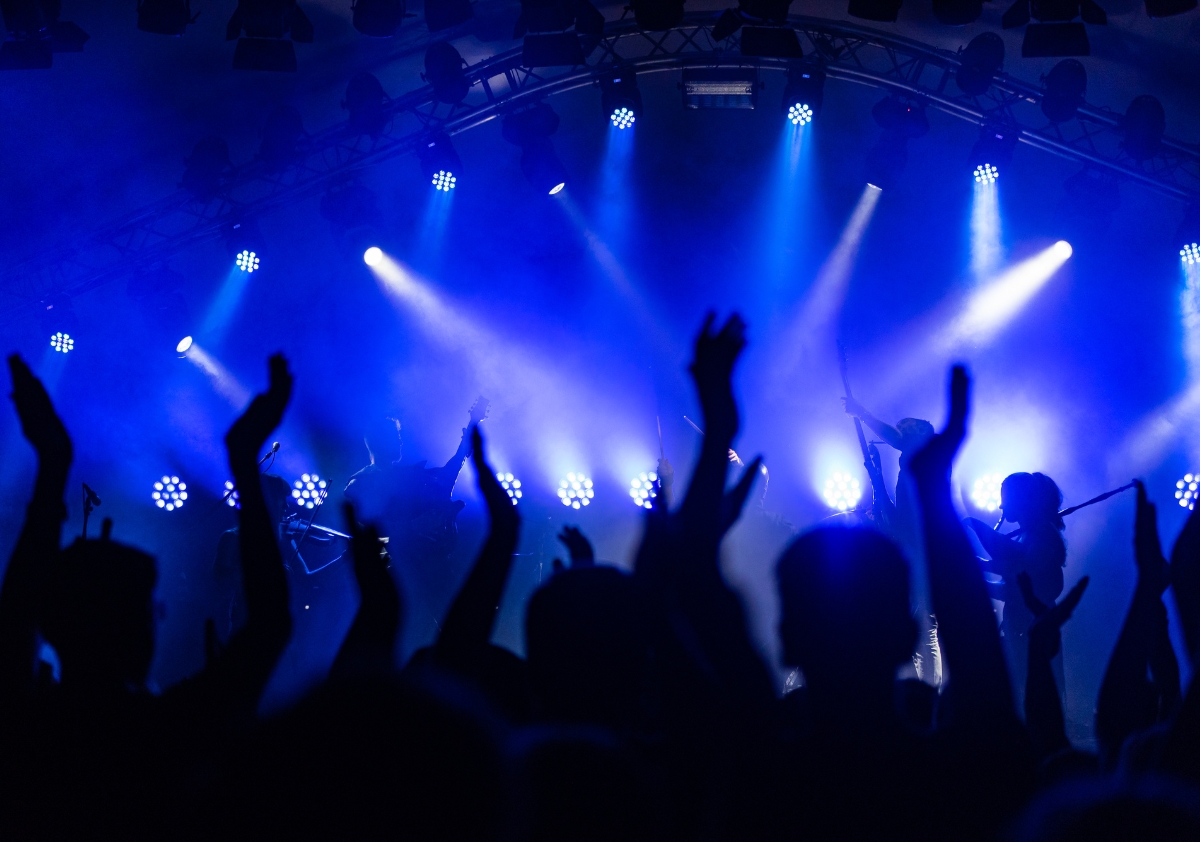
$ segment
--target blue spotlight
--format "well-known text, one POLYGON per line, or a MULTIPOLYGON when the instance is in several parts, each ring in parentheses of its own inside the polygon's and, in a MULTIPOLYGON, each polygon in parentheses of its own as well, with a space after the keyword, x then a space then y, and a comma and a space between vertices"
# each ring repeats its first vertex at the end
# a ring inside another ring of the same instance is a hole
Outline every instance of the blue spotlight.
POLYGON ((1177 481, 1175 496, 1179 505, 1192 511, 1200 495, 1200 474, 1187 473, 1181 480, 1177 481))
POLYGON ((521 482, 510 472, 496 472, 496 478, 511 500, 514 506, 518 504, 523 495, 521 482))
POLYGON ((994 183, 998 178, 998 168, 989 163, 985 163, 978 166, 974 169, 974 180, 978 183, 994 183))
POLYGON ((293 501, 298 507, 310 510, 323 503, 328 493, 327 488, 327 481, 322 479, 315 473, 304 473, 301 478, 293 483, 292 495, 293 501))
POLYGON ((987 512, 994 512, 999 509, 1001 501, 1001 488, 1004 477, 999 473, 986 474, 975 481, 971 495, 972 501, 978 508, 987 512))
POLYGON ((251 273, 259 268, 260 261, 255 252, 247 250, 242 250, 237 256, 235 262, 237 267, 244 272, 251 273))
POLYGON ((69 353, 74 347, 74 340, 69 334, 61 332, 56 332, 51 336, 50 341, 51 345, 56 352, 69 353))
POLYGON ((432 183, 436 190, 448 192, 456 186, 456 178, 452 173, 445 170, 440 170, 432 176, 432 183))
POLYGON ((225 493, 223 498, 226 505, 233 508, 240 509, 240 502, 239 495, 234 483, 230 479, 224 483, 225 493))
POLYGON ((594 497, 593 482, 584 473, 572 472, 567 474, 566 478, 560 482, 560 486, 557 493, 563 505, 577 510, 588 505, 594 497))
POLYGON ((549 195, 555 195, 560 192, 565 188, 565 182, 560 182, 550 189, 549 195))
POLYGON ((859 481, 847 472, 834 472, 830 478, 826 481, 823 493, 824 499, 830 508, 843 512, 854 509, 863 494, 859 481))
POLYGON ((636 114, 631 110, 625 107, 618 107, 611 112, 610 119, 613 125, 619 129, 624 129, 633 125, 636 120, 636 114))
POLYGON ((437 191, 448 192, 456 186, 457 177, 455 173, 461 174, 461 161, 448 138, 444 135, 438 135, 429 139, 419 154, 420 162, 426 176, 437 191))
POLYGON ((1180 254, 1182 261, 1190 265, 1200 262, 1200 245, 1194 242, 1189 244, 1185 244, 1180 254))
POLYGON ((193 346, 193 339, 190 335, 184 337, 177 343, 176 352, 180 354, 184 354, 193 346))
POLYGON ((365 263, 369 266, 377 266, 383 259, 383 251, 379 248, 373 246, 365 250, 363 258, 365 263))
POLYGON ((823 100, 823 88, 825 81, 825 73, 817 68, 808 66, 792 67, 788 75, 788 81, 784 91, 782 105, 789 121, 794 125, 801 126, 811 122, 816 112, 820 110, 823 100))
POLYGON ((602 109, 616 129, 625 129, 633 125, 642 107, 642 100, 637 86, 635 73, 631 69, 623 68, 599 80, 602 94, 602 109))
POLYGON ((658 478, 656 472, 643 472, 631 480, 629 493, 635 505, 648 509, 653 509, 657 495, 657 484, 658 478))
POLYGON ((171 476, 165 475, 153 484, 152 498, 157 507, 166 511, 172 511, 182 507, 187 499, 186 483, 182 482, 178 476, 171 476))
POLYGON ((806 103, 796 103, 789 106, 788 113, 788 118, 793 125, 804 125, 812 121, 813 114, 812 110, 806 103))

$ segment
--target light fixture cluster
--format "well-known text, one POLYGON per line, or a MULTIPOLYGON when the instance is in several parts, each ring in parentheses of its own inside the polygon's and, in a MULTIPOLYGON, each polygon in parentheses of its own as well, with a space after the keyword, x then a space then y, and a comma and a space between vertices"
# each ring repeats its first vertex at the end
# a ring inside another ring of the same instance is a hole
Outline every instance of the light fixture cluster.
POLYGON ((1175 496, 1179 506, 1193 510, 1200 495, 1200 474, 1188 473, 1181 480, 1177 481, 1175 496))
POLYGON ((998 178, 998 168, 989 163, 985 163, 976 167, 974 171, 974 179, 976 183, 994 183, 998 178))
POLYGON ((789 106, 788 113, 788 118, 793 125, 805 125, 811 121, 813 117, 812 109, 805 103, 796 103, 789 106))
POLYGON ((593 481, 584 474, 577 472, 569 472, 564 480, 560 481, 560 486, 557 493, 563 505, 577 510, 590 504, 594 496, 593 481))
POLYGON ((294 503, 301 508, 312 510, 323 503, 327 495, 327 481, 321 478, 316 473, 303 473, 300 479, 293 482, 292 497, 294 503))
POLYGON ((654 508, 658 487, 658 475, 654 472, 643 472, 631 480, 629 493, 635 505, 647 509, 654 508))
POLYGON ((825 484, 823 494, 825 501, 829 507, 841 512, 853 510, 861 498, 862 490, 859 481, 848 472, 834 472, 825 484))
POLYGON ((240 509, 240 502, 239 495, 234 483, 228 479, 224 484, 225 489, 224 500, 225 504, 231 508, 240 509))
POLYGON ((496 477, 502 487, 512 502, 515 507, 523 495, 521 482, 510 472, 497 472, 496 477))
POLYGON ((242 250, 237 256, 235 261, 236 266, 244 272, 251 273, 258 269, 260 264, 260 260, 254 251, 242 250))
POLYGON ((56 352, 67 353, 74 349, 74 340, 69 334, 62 332, 56 332, 51 337, 50 341, 51 345, 56 352))
POLYGON ((975 481, 971 494, 972 502, 980 509, 987 512, 994 512, 999 509, 1001 501, 1001 488, 1004 477, 998 473, 991 473, 983 476, 975 481))
POLYGON ((170 475, 165 475, 153 484, 152 500, 157 507, 166 511, 173 511, 183 506, 188 497, 186 483, 182 482, 178 476, 170 475))

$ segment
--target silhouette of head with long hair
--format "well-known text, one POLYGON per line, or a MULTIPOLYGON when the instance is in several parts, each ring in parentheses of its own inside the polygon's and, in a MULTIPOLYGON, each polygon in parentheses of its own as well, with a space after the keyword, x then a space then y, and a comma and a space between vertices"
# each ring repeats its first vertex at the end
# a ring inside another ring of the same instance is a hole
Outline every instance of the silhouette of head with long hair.
POLYGON ((1061 531, 1065 526, 1059 512, 1063 499, 1061 491, 1051 478, 1041 473, 1013 473, 1004 479, 1001 488, 1001 507, 1004 513, 1005 520, 1019 524, 1024 528, 1048 524, 1061 531))

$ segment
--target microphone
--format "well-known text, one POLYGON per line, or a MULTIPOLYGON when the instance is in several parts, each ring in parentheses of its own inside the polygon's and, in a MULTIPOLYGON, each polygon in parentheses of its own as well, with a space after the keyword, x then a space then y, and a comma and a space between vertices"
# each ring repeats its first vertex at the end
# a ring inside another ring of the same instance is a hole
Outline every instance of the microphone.
POLYGON ((272 445, 271 449, 260 459, 259 463, 260 466, 270 458, 271 458, 280 450, 280 442, 276 441, 272 445))
POLYGON ((98 506, 101 505, 101 500, 93 489, 91 489, 85 482, 81 485, 90 505, 98 506))

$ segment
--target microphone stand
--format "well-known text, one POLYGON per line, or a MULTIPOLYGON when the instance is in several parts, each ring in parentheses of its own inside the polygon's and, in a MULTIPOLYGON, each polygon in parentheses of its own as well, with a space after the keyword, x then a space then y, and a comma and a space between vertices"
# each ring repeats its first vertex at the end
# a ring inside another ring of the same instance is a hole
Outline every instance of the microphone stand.
POLYGON ((83 518, 82 537, 85 541, 87 538, 88 523, 90 515, 94 510, 94 506, 101 504, 100 498, 90 489, 86 483, 82 483, 83 509, 83 518))

